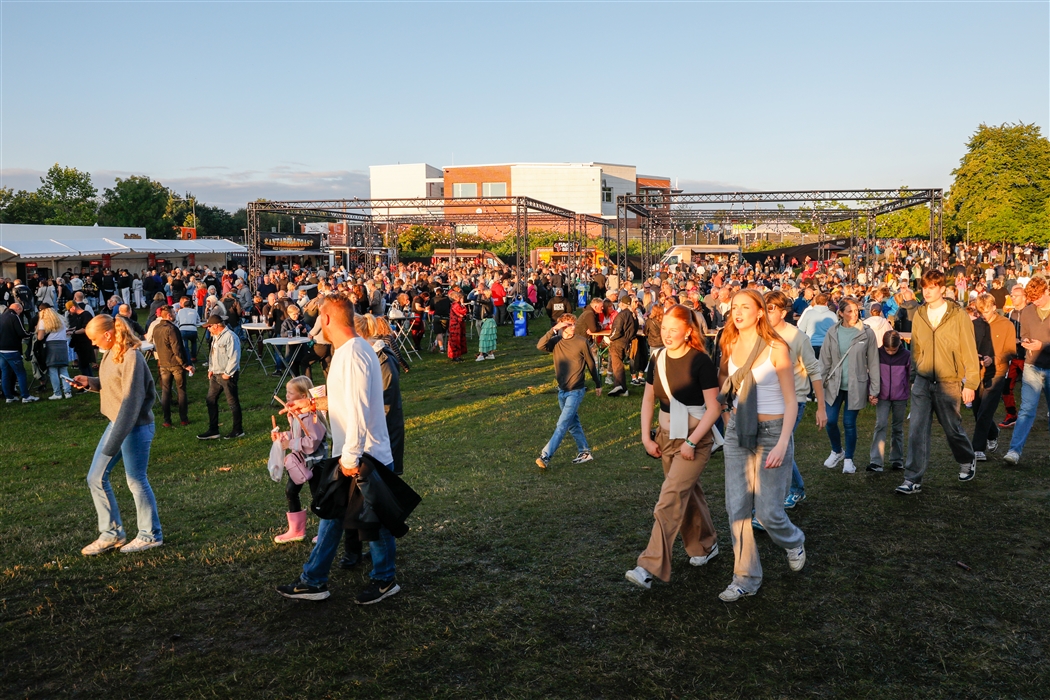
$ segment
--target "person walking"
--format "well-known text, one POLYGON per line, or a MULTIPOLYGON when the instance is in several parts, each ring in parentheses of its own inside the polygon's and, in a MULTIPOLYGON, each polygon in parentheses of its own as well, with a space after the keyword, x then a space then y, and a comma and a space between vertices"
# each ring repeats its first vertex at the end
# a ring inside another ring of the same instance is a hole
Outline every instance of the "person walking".
POLYGON ((176 313, 174 321, 179 330, 184 345, 189 355, 189 363, 196 363, 198 347, 198 330, 199 322, 196 310, 192 307, 192 299, 188 296, 183 296, 179 301, 179 307, 176 313))
POLYGON ((819 358, 826 335, 829 330, 838 320, 835 314, 828 306, 828 296, 821 293, 814 296, 813 305, 805 309, 799 318, 797 328, 809 336, 815 355, 819 358))
POLYGON ((187 392, 186 388, 187 374, 193 367, 186 355, 180 331, 175 325, 171 307, 163 306, 156 310, 157 320, 152 327, 152 341, 155 347, 161 390, 160 400, 163 417, 163 427, 172 428, 171 405, 172 382, 175 383, 181 426, 189 426, 187 392))
POLYGON ((860 321, 860 305, 853 297, 841 300, 839 311, 840 321, 827 332, 820 358, 820 371, 825 380, 828 422, 827 431, 832 451, 823 465, 830 469, 842 464, 842 473, 852 474, 856 472, 854 457, 857 440, 857 416, 866 403, 877 405, 880 382, 878 345, 871 328, 860 321), (844 450, 838 424, 840 411, 843 416, 843 425, 845 432, 845 446, 844 450))
POLYGON ((95 361, 95 354, 94 347, 86 334, 86 327, 92 316, 84 307, 74 301, 66 302, 67 316, 67 327, 69 335, 69 343, 76 356, 79 374, 87 376, 93 376, 93 365, 95 361))
POLYGON ((907 410, 911 376, 911 354, 903 344, 899 333, 892 330, 886 332, 879 353, 880 386, 876 408, 876 420, 870 452, 870 460, 866 470, 870 472, 883 472, 886 461, 886 442, 888 429, 890 433, 890 447, 889 460, 894 470, 902 470, 904 466, 903 426, 907 410))
MULTIPOLYGON (((986 453, 995 451, 998 446, 999 428, 995 420, 995 415, 1006 384, 1009 367, 1016 351, 1015 330, 1012 323, 998 312, 996 300, 990 293, 981 293, 973 303, 981 317, 991 355, 984 352, 979 358, 984 376, 976 392, 972 406, 975 417, 975 425, 972 443, 977 463, 987 461, 986 453)), ((975 320, 975 335, 977 325, 975 320)))
POLYGON ((609 355, 614 387, 608 391, 608 396, 628 396, 628 386, 625 368, 625 363, 631 344, 635 339, 638 331, 637 316, 631 308, 631 298, 623 295, 618 304, 619 308, 613 322, 610 334, 606 339, 609 349, 609 355))
POLYGON ((934 413, 944 429, 950 448, 960 468, 959 479, 964 482, 972 479, 977 469, 972 445, 962 427, 961 403, 972 403, 980 377, 980 366, 977 356, 973 325, 964 310, 945 298, 945 275, 940 270, 930 269, 921 276, 923 303, 912 322, 912 364, 915 374, 911 392, 909 436, 903 483, 895 489, 897 493, 908 495, 919 493, 929 461, 932 421, 934 413))
POLYGON ((1004 463, 1018 464, 1027 439, 1036 419, 1040 395, 1045 394, 1050 402, 1050 288, 1045 277, 1035 276, 1026 284, 1025 293, 1028 303, 1020 314, 1020 332, 1025 353, 1025 364, 1022 375, 1021 404, 1008 452, 1003 457, 1004 463))
POLYGON ((62 317, 57 314, 50 306, 41 306, 36 329, 37 343, 45 343, 45 364, 53 389, 53 393, 49 400, 59 400, 72 397, 71 388, 67 385, 68 379, 69 351, 66 325, 62 317))
POLYGON ((1024 285, 1016 284, 1011 288, 1010 295, 1013 306, 1007 317, 1015 329, 1015 354, 1008 367, 1006 382, 1003 393, 1003 402, 1006 412, 1004 420, 997 425, 1000 429, 1011 428, 1015 425, 1017 418, 1017 410, 1014 392, 1017 381, 1022 377, 1026 359, 1026 352, 1022 342, 1020 316, 1027 303, 1024 285))
POLYGON ((786 551, 789 568, 797 572, 805 566, 806 557, 804 532, 791 522, 784 509, 784 499, 791 476, 790 470, 780 468, 794 459, 792 433, 787 427, 794 425, 797 411, 793 370, 787 345, 773 330, 768 321, 762 296, 753 289, 742 289, 732 297, 731 306, 721 338, 720 401, 729 411, 724 447, 726 507, 734 549, 734 573, 732 581, 718 597, 726 603, 757 593, 763 576, 751 518, 756 517, 775 545, 786 551))
POLYGON ((78 374, 74 379, 74 385, 82 389, 100 393, 100 412, 109 420, 96 449, 86 480, 97 512, 99 537, 80 551, 85 556, 93 556, 118 549, 127 554, 142 552, 163 545, 163 537, 155 496, 148 480, 147 472, 151 445, 155 430, 152 406, 156 399, 154 382, 145 359, 139 350, 140 342, 124 319, 100 313, 87 324, 87 334, 92 343, 103 352, 98 379, 78 374), (138 532, 136 538, 127 544, 119 509, 109 478, 112 469, 121 459, 136 508, 138 532))
POLYGON ((22 323, 21 315, 24 308, 21 302, 14 300, 0 316, 0 382, 7 404, 18 402, 19 398, 15 393, 15 381, 17 381, 23 404, 37 402, 39 398, 30 394, 28 380, 23 361, 23 344, 29 335, 22 323))
POLYGON ((675 539, 680 535, 692 566, 703 566, 718 554, 717 535, 699 478, 709 460, 715 437, 712 427, 720 414, 717 368, 704 349, 704 340, 692 310, 676 304, 663 318, 661 329, 664 350, 656 355, 648 370, 641 410, 641 433, 643 445, 650 456, 660 459, 665 476, 654 512, 654 523, 648 545, 638 558, 636 567, 624 574, 629 582, 649 590, 654 577, 664 582, 670 581, 672 552, 675 539), (659 401, 658 429, 651 438, 653 407, 659 401))
POLYGON ((595 396, 601 396, 601 383, 592 354, 585 337, 576 333, 577 318, 571 314, 564 314, 556 325, 541 337, 537 344, 538 349, 552 354, 558 386, 558 399, 560 414, 553 434, 536 461, 537 467, 547 468, 566 433, 571 433, 576 443, 578 456, 572 460, 573 465, 590 462, 593 458, 578 415, 578 411, 586 392, 585 386, 586 380, 585 371, 590 373, 596 387, 595 396))
POLYGON ((209 428, 197 437, 202 440, 215 439, 220 437, 218 418, 218 395, 224 394, 232 414, 233 426, 229 433, 222 437, 229 439, 243 437, 242 416, 238 389, 240 362, 240 342, 236 335, 228 328, 221 317, 214 315, 209 317, 206 324, 211 337, 208 371, 209 389, 206 399, 209 417, 209 428))
MULTIPOLYGON (((359 336, 355 329, 353 302, 346 295, 329 295, 321 308, 322 327, 334 350, 326 388, 326 396, 289 402, 285 411, 296 414, 309 411, 328 411, 331 427, 333 458, 339 457, 339 468, 346 477, 365 477, 362 471, 363 460, 384 465, 376 468, 392 469, 393 459, 384 411, 381 369, 376 353, 368 342, 359 336)), ((287 598, 317 601, 330 597, 327 582, 344 528, 343 519, 321 519, 317 541, 296 582, 277 587, 277 592, 287 598)), ((399 592, 400 588, 396 581, 396 545, 394 537, 386 527, 380 527, 377 540, 371 542, 372 569, 368 586, 357 595, 355 602, 362 605, 375 604, 399 592)))
MULTIPOLYGON (((779 291, 773 291, 764 296, 767 317, 772 328, 787 344, 794 377, 795 395, 798 411, 792 431, 793 435, 801 423, 811 385, 816 399, 816 423, 818 430, 827 426, 827 415, 824 388, 819 362, 816 357, 807 335, 787 321, 793 309, 789 296, 779 291)), ((792 474, 789 490, 785 497, 784 508, 791 509, 806 498, 805 484, 793 454, 792 459, 792 474)), ((759 524, 756 518, 752 525, 759 524)))

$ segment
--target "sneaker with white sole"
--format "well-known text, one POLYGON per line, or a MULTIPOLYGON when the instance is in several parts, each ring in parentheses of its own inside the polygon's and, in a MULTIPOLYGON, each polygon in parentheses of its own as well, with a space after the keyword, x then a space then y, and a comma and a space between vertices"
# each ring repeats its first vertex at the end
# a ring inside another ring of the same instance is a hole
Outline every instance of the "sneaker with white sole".
POLYGON ((921 492, 921 483, 914 482, 910 480, 906 480, 894 490, 897 493, 907 495, 913 495, 921 492))
POLYGON ((315 601, 319 601, 327 599, 331 595, 326 583, 316 587, 304 583, 300 580, 292 584, 279 586, 276 589, 279 594, 287 598, 315 601))
POLYGON ((477 362, 482 362, 486 359, 484 354, 478 354, 475 360, 477 362))
POLYGON ((731 583, 718 597, 724 602, 734 602, 744 597, 755 595, 756 591, 749 591, 731 583))
POLYGON ((50 396, 49 395, 48 400, 54 401, 55 400, 62 400, 62 397, 63 398, 61 394, 54 394, 50 396))
POLYGON ((616 385, 611 389, 607 392, 607 396, 611 397, 623 395, 627 396, 627 392, 622 385, 616 385))
POLYGON ((976 469, 976 458, 970 463, 964 464, 960 464, 959 481, 967 481, 971 480, 975 477, 976 469))
POLYGON ((604 382, 607 385, 613 385, 613 381, 612 377, 607 375, 604 382))
POLYGON ((835 452, 833 451, 825 461, 824 466, 830 469, 835 468, 839 464, 844 461, 844 452, 835 452))
POLYGON ((395 580, 383 581, 372 579, 368 585, 355 598, 355 603, 359 605, 369 605, 377 603, 387 598, 396 594, 401 590, 395 580))
POLYGON ((997 451, 998 445, 998 439, 989 439, 987 441, 985 453, 993 453, 997 451))
POLYGON ((117 539, 104 539, 100 538, 81 549, 81 554, 85 556, 95 556, 110 551, 118 550, 125 545, 126 539, 122 537, 117 539))
POLYGON ((582 464, 593 460, 593 454, 588 450, 579 453, 576 458, 572 459, 572 464, 582 464))
POLYGON ((33 396, 29 396, 27 397, 22 399, 21 401, 24 405, 25 404, 31 403, 39 401, 39 397, 33 396))
POLYGON ((865 471, 879 473, 883 472, 883 466, 875 463, 869 463, 865 471))
POLYGON ((986 453, 982 451, 975 451, 975 462, 986 462, 987 458, 986 453))
POLYGON ((651 574, 641 566, 638 566, 634 569, 630 570, 625 573, 625 578, 635 585, 647 590, 650 589, 653 578, 651 574))
POLYGON ((856 467, 852 459, 844 459, 842 473, 847 474, 852 474, 856 473, 856 467))
POLYGON ((132 554, 141 552, 150 549, 162 546, 164 541, 160 540, 145 540, 138 537, 122 547, 120 552, 127 554, 132 554))
POLYGON ((806 562, 806 554, 804 545, 800 545, 799 547, 786 549, 787 557, 790 569, 795 572, 801 571, 806 562))
POLYGON ((1003 457, 1003 461, 1009 464, 1014 465, 1018 464, 1020 460, 1021 455, 1017 451, 1010 449, 1003 457))
POLYGON ((690 557, 689 561, 690 565, 699 567, 705 565, 718 555, 719 549, 717 541, 707 555, 690 557))
POLYGON ((486 353, 485 359, 488 360, 495 360, 496 358, 495 354, 491 352, 487 354, 486 353))
POLYGON ((807 499, 805 492, 799 493, 792 492, 786 497, 783 506, 786 509, 792 509, 799 503, 807 499))
POLYGON ((541 454, 541 456, 536 459, 536 465, 542 469, 546 469, 549 465, 550 461, 550 457, 541 454))

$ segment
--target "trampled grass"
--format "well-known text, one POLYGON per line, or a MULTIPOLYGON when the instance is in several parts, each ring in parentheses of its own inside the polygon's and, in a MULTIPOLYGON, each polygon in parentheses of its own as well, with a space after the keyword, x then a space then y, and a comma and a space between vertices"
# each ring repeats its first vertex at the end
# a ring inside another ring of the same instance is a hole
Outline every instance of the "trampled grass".
MULTIPOLYGON (((571 438, 544 473, 532 464, 554 425, 556 397, 549 357, 534 351, 536 325, 530 340, 501 336, 498 361, 456 365, 429 355, 402 379, 409 432, 405 478, 425 497, 397 551, 401 594, 375 607, 352 604, 368 570, 333 571, 330 601, 318 604, 281 600, 272 587, 293 581, 309 552, 309 542, 277 547, 271 539, 284 526, 283 486, 270 481, 265 469, 273 379, 247 366, 242 381, 247 437, 236 442, 195 440, 205 423, 203 374, 190 380, 192 427, 158 430, 149 467, 167 542, 163 548, 137 556, 80 557, 79 549, 95 537, 95 514, 83 480, 103 424, 96 397, 0 407, 0 604, 3 618, 0 694, 6 697, 612 697, 1047 698, 1047 622, 1050 618, 1050 479, 1046 422, 1040 421, 1017 468, 992 457, 971 483, 960 483, 939 427, 934 428, 934 464, 919 497, 895 496, 899 473, 845 475, 821 467, 829 442, 813 426, 811 404, 796 447, 810 497, 790 514, 807 534, 808 565, 792 575, 781 551, 759 535, 766 580, 758 596, 727 605, 716 598, 731 578, 732 557, 725 517, 721 456, 715 456, 702 478, 720 534, 723 553, 705 568, 692 568, 679 547, 671 583, 641 592, 622 579, 648 538, 662 474, 638 445, 638 391, 626 399, 586 398, 581 417, 597 459, 573 468, 571 438)), ((113 478, 127 528, 134 533, 134 509, 119 466, 113 478)), ((857 463, 863 468, 875 412, 862 412, 857 463)))

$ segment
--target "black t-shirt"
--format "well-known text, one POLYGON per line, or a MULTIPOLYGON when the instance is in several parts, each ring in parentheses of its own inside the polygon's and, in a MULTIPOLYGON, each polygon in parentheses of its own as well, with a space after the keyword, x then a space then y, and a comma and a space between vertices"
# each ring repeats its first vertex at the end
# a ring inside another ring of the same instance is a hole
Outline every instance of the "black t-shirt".
MULTIPOLYGON (((706 404, 702 391, 718 387, 717 369, 710 357, 706 353, 690 348, 684 356, 679 358, 666 357, 667 382, 675 399, 688 406, 700 406, 706 404)), ((653 385, 655 395, 660 402, 661 410, 670 413, 670 404, 661 380, 656 374, 657 362, 655 356, 647 372, 646 383, 653 385)))

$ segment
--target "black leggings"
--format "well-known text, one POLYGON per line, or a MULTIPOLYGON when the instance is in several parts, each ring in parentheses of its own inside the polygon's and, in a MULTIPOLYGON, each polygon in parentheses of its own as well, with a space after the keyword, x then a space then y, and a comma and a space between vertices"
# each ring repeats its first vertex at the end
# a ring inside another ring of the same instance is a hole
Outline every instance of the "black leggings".
POLYGON ((295 513, 303 510, 300 497, 300 492, 305 484, 296 484, 289 477, 286 487, 286 495, 288 502, 288 512, 295 513))

